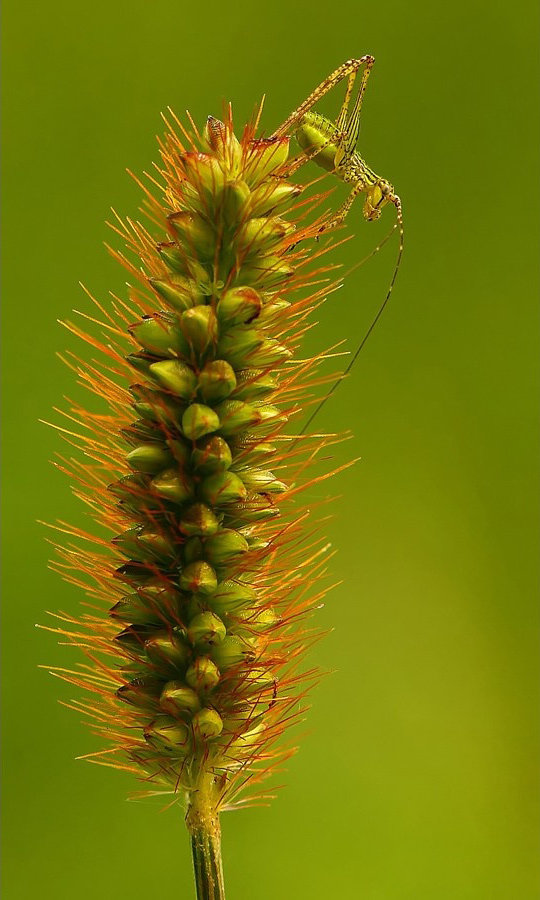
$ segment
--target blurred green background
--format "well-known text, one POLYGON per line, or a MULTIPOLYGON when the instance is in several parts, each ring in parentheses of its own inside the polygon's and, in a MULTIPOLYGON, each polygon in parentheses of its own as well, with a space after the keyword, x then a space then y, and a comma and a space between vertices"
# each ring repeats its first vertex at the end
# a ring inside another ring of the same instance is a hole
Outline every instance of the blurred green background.
MULTIPOLYGON (((536 5, 460 1, 450 4, 308 0, 195 4, 170 0, 40 4, 7 0, 4 7, 4 768, 5 899, 72 900, 192 896, 188 840, 177 808, 161 814, 159 804, 125 802, 133 779, 73 760, 97 743, 73 714, 56 703, 72 691, 37 668, 38 663, 65 664, 69 653, 33 624, 45 619, 44 609, 76 609, 81 596, 47 570, 48 548, 37 519, 85 522, 85 512, 47 460, 64 447, 54 432, 38 424, 63 397, 83 394, 54 354, 71 342, 55 321, 88 304, 77 283, 80 278, 99 298, 123 289, 124 275, 102 249, 109 206, 134 215, 140 194, 123 170, 150 169, 163 108, 190 109, 198 123, 229 99, 241 124, 265 91, 264 127, 269 131, 332 69, 349 57, 371 52, 377 60, 364 105, 361 149, 373 168, 393 182, 404 201, 407 251, 391 304, 350 379, 327 406, 318 424, 332 430, 353 427, 356 438, 339 449, 338 462, 360 454, 363 462, 336 480, 335 519, 327 529, 337 550, 332 573, 343 580, 319 616, 334 632, 311 653, 312 662, 336 671, 317 690, 305 735, 272 808, 225 815, 223 824, 226 878, 230 900, 355 897, 365 900, 524 900, 540 897, 537 861, 537 657, 536 540, 537 432, 532 400, 536 390, 535 240, 537 229, 536 154, 529 121, 534 109, 536 5)), ((394 250, 386 248, 330 299, 306 348, 314 350, 346 336, 356 341, 381 301, 393 268, 394 250)), ((392 209, 373 227, 363 222, 359 203, 349 221, 357 236, 339 253, 347 265, 359 260, 390 225, 392 209)), ((337 112, 342 93, 327 98, 322 111, 337 112)))

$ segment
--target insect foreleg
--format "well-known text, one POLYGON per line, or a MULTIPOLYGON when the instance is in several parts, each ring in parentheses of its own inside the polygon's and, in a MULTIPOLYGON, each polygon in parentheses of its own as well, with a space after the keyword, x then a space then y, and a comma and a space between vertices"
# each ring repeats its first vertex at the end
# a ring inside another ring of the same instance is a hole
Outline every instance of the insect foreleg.
POLYGON ((367 55, 359 59, 348 60, 326 78, 285 121, 273 134, 272 137, 278 137, 287 134, 318 101, 336 85, 345 78, 356 72, 363 65, 370 67, 373 65, 373 57, 367 55))

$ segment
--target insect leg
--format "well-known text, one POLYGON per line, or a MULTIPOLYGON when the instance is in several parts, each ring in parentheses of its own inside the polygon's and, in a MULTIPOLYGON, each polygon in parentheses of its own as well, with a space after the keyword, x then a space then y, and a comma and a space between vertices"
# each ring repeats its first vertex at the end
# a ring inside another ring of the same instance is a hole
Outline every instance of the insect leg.
MULTIPOLYGON (((355 69, 349 74, 346 94, 340 112, 336 121, 336 132, 326 143, 330 143, 330 141, 341 140, 344 133, 349 105, 356 78, 357 70, 355 69)), ((316 147, 309 151, 305 151, 296 158, 292 160, 288 172, 289 176, 295 172, 301 165, 310 160, 324 149, 325 143, 321 147, 316 147)))
POLYGON ((340 133, 344 131, 347 119, 348 109, 356 77, 357 71, 353 70, 349 75, 346 93, 340 112, 336 121, 336 130, 340 133))
POLYGON ((358 139, 360 127, 360 115, 364 94, 369 76, 373 63, 373 58, 370 58, 364 69, 358 93, 352 112, 345 126, 339 129, 344 131, 344 139, 340 141, 340 145, 335 157, 335 164, 337 168, 341 164, 343 160, 348 161, 355 151, 358 139))
POLYGON ((285 121, 279 128, 275 130, 271 137, 278 137, 287 134, 296 123, 327 93, 336 85, 345 78, 356 72, 362 65, 373 66, 373 57, 367 55, 359 59, 348 60, 339 67, 325 79, 285 121))
POLYGON ((365 190, 366 184, 359 179, 354 185, 345 203, 341 206, 332 219, 321 227, 321 232, 330 230, 342 224, 348 213, 356 197, 365 190))

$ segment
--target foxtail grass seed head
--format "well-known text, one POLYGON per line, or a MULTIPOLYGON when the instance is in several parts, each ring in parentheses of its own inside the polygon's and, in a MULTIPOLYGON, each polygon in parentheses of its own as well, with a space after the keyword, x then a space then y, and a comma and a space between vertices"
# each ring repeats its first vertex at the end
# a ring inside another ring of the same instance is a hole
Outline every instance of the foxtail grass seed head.
POLYGON ((230 109, 223 122, 210 116, 200 136, 192 122, 190 132, 173 115, 161 148, 159 178, 142 187, 147 225, 115 216, 113 227, 128 249, 110 251, 129 273, 129 298, 97 304, 91 334, 69 321, 67 327, 92 347, 92 360, 68 360, 83 384, 107 405, 96 413, 76 404, 68 410, 63 436, 85 454, 61 462, 107 539, 59 523, 58 530, 71 536, 58 550, 56 567, 67 580, 84 588, 91 599, 80 618, 59 614, 54 631, 78 647, 86 659, 72 670, 56 669, 58 676, 88 692, 89 698, 71 701, 107 745, 91 761, 135 773, 151 794, 167 792, 186 803, 196 862, 208 851, 205 833, 216 835, 218 812, 234 806, 247 790, 256 798, 259 784, 279 767, 292 751, 282 734, 304 717, 307 693, 318 677, 302 660, 319 633, 308 620, 329 587, 325 581, 328 547, 309 511, 296 496, 326 476, 308 474, 320 451, 338 438, 304 433, 301 426, 326 378, 317 373, 326 353, 307 359, 298 353, 312 313, 339 284, 322 255, 334 241, 315 242, 320 232, 337 224, 317 208, 327 194, 305 195, 293 177, 300 163, 290 155, 289 135, 257 138, 255 123, 235 137, 230 109))
POLYGON ((98 521, 112 535, 108 541, 72 528, 70 533, 86 540, 80 549, 61 547, 58 567, 67 579, 85 586, 96 608, 79 619, 63 616, 57 631, 79 645, 88 661, 61 677, 89 691, 93 699, 75 702, 110 746, 92 760, 131 770, 154 788, 189 798, 209 773, 216 810, 233 805, 239 793, 261 781, 291 752, 280 740, 285 729, 304 717, 304 697, 317 674, 302 671, 302 656, 317 635, 307 620, 324 593, 326 546, 307 523, 308 511, 291 500, 309 480, 308 466, 328 439, 298 435, 298 426, 322 357, 305 360, 296 355, 311 311, 338 285, 329 278, 330 266, 310 265, 310 254, 320 257, 322 248, 313 242, 323 218, 304 224, 316 200, 297 205, 303 189, 288 180, 289 138, 260 139, 249 125, 238 141, 230 117, 224 122, 209 117, 202 136, 186 133, 178 122, 167 133, 162 152, 162 197, 144 190, 152 234, 142 223, 115 219, 114 229, 126 242, 130 256, 112 251, 131 275, 129 301, 115 299, 98 317, 104 336, 87 335, 71 322, 66 326, 102 353, 102 368, 77 360, 76 369, 87 386, 109 404, 105 415, 74 408, 69 412, 92 436, 80 437, 79 428, 70 429, 69 440, 85 448, 86 460, 63 463, 98 521))

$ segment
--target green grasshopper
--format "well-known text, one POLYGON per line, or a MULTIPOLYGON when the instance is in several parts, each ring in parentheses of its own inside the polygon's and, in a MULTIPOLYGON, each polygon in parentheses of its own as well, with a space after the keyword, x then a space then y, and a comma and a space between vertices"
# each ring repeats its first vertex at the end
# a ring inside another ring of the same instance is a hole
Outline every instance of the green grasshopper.
MULTIPOLYGON (((360 115, 367 82, 375 58, 367 55, 358 59, 348 60, 329 75, 285 121, 271 136, 275 138, 293 133, 305 154, 299 160, 299 164, 311 159, 318 165, 352 186, 351 194, 332 218, 321 227, 321 232, 340 226, 344 221, 358 195, 365 194, 363 213, 366 221, 374 221, 380 217, 382 208, 388 203, 395 205, 397 221, 392 231, 397 227, 400 235, 398 253, 392 278, 385 298, 376 315, 345 370, 320 402, 302 429, 303 433, 338 386, 343 378, 348 375, 389 301, 401 262, 404 242, 402 207, 401 201, 388 181, 375 174, 367 165, 356 149, 360 127, 360 115), (313 106, 327 93, 344 79, 348 79, 344 100, 336 122, 312 111, 313 106), (349 109, 357 74, 363 68, 357 95, 349 115, 349 109)), ((374 249, 373 254, 385 243, 386 239, 374 249)))
POLYGON ((401 201, 388 181, 378 176, 369 168, 356 149, 360 127, 360 114, 366 86, 375 59, 368 55, 361 58, 347 61, 326 78, 271 136, 278 137, 293 132, 305 154, 317 164, 352 186, 351 194, 329 223, 324 226, 324 230, 338 226, 344 221, 356 197, 362 193, 366 195, 364 206, 364 216, 369 222, 379 218, 382 207, 389 202, 396 207, 398 218, 401 218, 401 201), (314 104, 346 77, 348 81, 346 93, 339 115, 335 123, 322 115, 311 111, 314 104), (360 86, 350 116, 349 108, 357 73, 363 67, 360 86))

